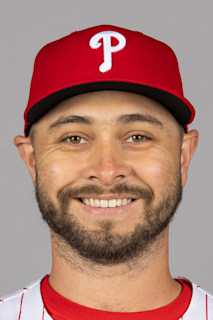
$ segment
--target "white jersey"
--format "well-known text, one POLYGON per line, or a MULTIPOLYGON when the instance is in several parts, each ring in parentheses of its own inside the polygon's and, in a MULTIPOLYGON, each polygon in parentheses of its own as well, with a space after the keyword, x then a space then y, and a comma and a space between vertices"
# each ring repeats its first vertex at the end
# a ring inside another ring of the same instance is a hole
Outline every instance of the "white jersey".
MULTIPOLYGON (((25 288, 7 296, 0 298, 0 319, 3 320, 53 320, 47 312, 44 306, 42 298, 41 293, 40 287, 41 279, 36 281, 25 287, 25 288)), ((204 290, 192 283, 192 298, 189 306, 185 314, 178 320, 213 320, 213 296, 208 293, 204 290)))

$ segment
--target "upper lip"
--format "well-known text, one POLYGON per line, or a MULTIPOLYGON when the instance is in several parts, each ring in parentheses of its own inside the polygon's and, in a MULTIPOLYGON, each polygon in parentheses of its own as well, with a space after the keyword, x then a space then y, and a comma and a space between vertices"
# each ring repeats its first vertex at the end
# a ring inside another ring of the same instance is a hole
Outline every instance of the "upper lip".
POLYGON ((78 198, 85 199, 96 199, 105 200, 118 199, 122 199, 126 198, 129 199, 138 199, 134 196, 128 195, 119 195, 121 196, 117 195, 119 196, 114 195, 110 195, 106 196, 108 195, 103 196, 105 195, 101 196, 102 195, 96 196, 91 195, 89 196, 83 196, 78 198))

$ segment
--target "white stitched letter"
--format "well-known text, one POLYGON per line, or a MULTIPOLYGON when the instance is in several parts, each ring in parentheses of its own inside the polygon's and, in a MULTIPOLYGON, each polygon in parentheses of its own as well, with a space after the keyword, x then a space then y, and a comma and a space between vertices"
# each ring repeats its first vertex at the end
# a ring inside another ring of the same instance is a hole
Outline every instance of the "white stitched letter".
POLYGON ((90 40, 89 44, 92 49, 96 49, 100 47, 102 43, 98 42, 103 38, 103 56, 104 62, 99 66, 99 70, 104 73, 105 72, 109 71, 112 67, 112 53, 117 52, 121 50, 125 47, 126 43, 126 38, 121 34, 117 32, 113 31, 104 31, 94 35, 90 40), (114 46, 112 46, 111 40, 112 36, 118 40, 118 45, 114 46))

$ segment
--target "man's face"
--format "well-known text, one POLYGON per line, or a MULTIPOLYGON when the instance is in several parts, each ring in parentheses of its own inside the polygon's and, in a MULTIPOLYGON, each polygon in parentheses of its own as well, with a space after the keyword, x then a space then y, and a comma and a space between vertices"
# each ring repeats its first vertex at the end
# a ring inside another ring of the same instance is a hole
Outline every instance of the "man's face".
POLYGON ((106 264, 125 262, 145 253, 167 227, 181 199, 182 191, 182 185, 180 168, 181 146, 181 141, 177 123, 171 114, 158 103, 148 98, 132 93, 102 91, 80 95, 69 99, 63 102, 47 114, 36 124, 34 142, 36 165, 36 193, 39 206, 43 216, 52 230, 64 240, 70 248, 82 256, 97 263, 106 264))

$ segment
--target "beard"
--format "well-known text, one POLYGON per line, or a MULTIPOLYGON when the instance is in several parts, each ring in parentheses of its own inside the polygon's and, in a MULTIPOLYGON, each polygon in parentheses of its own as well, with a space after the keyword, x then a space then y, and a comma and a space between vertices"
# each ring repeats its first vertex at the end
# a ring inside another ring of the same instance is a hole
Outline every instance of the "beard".
POLYGON ((119 184, 109 191, 110 194, 122 195, 123 193, 133 195, 144 200, 144 207, 139 217, 139 221, 135 225, 134 230, 123 235, 113 231, 113 223, 111 219, 106 219, 100 223, 96 230, 90 231, 83 226, 77 219, 77 214, 73 212, 69 205, 71 198, 80 198, 82 195, 95 198, 95 195, 100 195, 105 193, 101 186, 89 185, 79 188, 75 188, 71 186, 67 186, 59 191, 57 196, 58 200, 58 206, 56 207, 47 192, 48 186, 42 185, 37 172, 36 187, 36 196, 39 208, 43 219, 54 233, 57 239, 63 245, 59 246, 63 250, 66 246, 66 257, 68 252, 74 252, 79 256, 96 264, 103 265, 114 265, 128 262, 143 256, 150 251, 152 246, 156 243, 160 236, 169 224, 173 218, 176 210, 182 198, 181 176, 179 171, 175 176, 165 192, 162 195, 161 200, 157 205, 153 205, 154 197, 153 191, 147 187, 140 187, 128 186, 125 184, 119 184))

